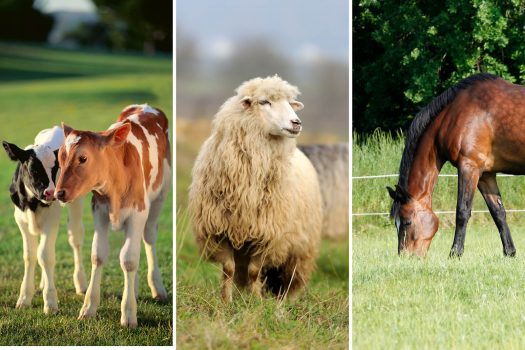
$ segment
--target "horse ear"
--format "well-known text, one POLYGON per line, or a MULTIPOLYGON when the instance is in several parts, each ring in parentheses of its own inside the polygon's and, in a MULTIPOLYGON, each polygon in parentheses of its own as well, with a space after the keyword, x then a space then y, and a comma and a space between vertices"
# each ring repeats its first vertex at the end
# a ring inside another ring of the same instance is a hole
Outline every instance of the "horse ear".
POLYGON ((386 186, 387 191, 388 190, 390 197, 394 200, 396 200, 397 195, 395 190, 388 186, 386 186))
POLYGON ((403 204, 405 204, 409 202, 411 198, 411 197, 407 190, 406 190, 398 185, 396 185, 396 191, 398 200, 403 204))

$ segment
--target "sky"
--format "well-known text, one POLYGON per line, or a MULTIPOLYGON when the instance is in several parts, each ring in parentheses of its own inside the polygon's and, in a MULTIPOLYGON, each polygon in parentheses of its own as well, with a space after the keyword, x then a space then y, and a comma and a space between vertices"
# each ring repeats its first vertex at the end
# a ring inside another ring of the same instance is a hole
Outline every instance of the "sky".
POLYGON ((315 1, 293 0, 226 0, 222 1, 208 0, 178 0, 176 10, 177 29, 182 34, 195 38, 204 54, 216 58, 227 57, 233 50, 234 43, 239 40, 256 37, 269 37, 281 51, 291 57, 305 61, 314 60, 320 55, 344 62, 348 61, 348 51, 349 32, 348 28, 349 4, 348 0, 331 0, 315 1))

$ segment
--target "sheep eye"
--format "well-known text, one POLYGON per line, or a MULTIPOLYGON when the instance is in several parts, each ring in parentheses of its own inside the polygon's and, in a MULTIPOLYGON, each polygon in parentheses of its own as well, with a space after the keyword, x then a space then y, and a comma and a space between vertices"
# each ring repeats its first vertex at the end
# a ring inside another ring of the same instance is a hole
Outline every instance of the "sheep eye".
POLYGON ((86 162, 87 161, 87 157, 84 155, 82 155, 79 157, 79 161, 81 164, 86 162))
POLYGON ((259 104, 262 105, 270 105, 271 107, 271 103, 267 100, 266 100, 259 101, 259 104))

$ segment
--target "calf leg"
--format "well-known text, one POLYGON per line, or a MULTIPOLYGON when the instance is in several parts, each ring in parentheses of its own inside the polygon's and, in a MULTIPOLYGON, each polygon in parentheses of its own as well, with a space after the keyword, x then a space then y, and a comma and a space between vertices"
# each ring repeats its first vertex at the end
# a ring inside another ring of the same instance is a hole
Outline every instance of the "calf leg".
POLYGON ((37 259, 37 249, 38 241, 37 236, 30 234, 27 223, 19 216, 24 214, 16 208, 15 211, 15 218, 20 230, 22 236, 23 242, 24 275, 20 290, 19 298, 16 304, 16 308, 20 308, 29 307, 31 304, 35 289, 35 285, 34 278, 37 259))
POLYGON ((94 223, 95 231, 92 246, 91 259, 92 265, 91 278, 85 295, 84 302, 79 314, 79 319, 91 318, 96 315, 96 311, 100 302, 100 287, 102 275, 102 269, 107 259, 109 251, 108 233, 109 221, 109 215, 107 210, 107 206, 99 206, 95 204, 93 211, 94 223))
POLYGON ((73 250, 74 260, 74 272, 73 277, 75 288, 77 294, 84 294, 87 289, 87 285, 86 276, 82 262, 81 252, 84 239, 84 228, 82 222, 83 203, 84 199, 83 198, 79 198, 68 205, 68 242, 73 250))
POLYGON ((162 282, 162 278, 158 264, 156 249, 156 240, 158 232, 158 220, 166 196, 163 192, 156 200, 152 202, 150 209, 148 218, 146 223, 143 237, 143 241, 145 249, 148 266, 148 282, 153 298, 164 302, 167 301, 167 293, 162 282))
POLYGON ((40 242, 37 253, 38 257, 38 261, 43 271, 44 286, 43 290, 44 308, 44 313, 49 314, 55 314, 58 310, 58 306, 57 293, 54 281, 55 253, 55 246, 59 225, 59 220, 60 206, 56 206, 51 208, 41 233, 40 242))
POLYGON ((504 255, 509 256, 515 256, 516 251, 506 219, 506 213, 502 202, 501 197, 497 183, 495 174, 484 174, 481 178, 478 184, 478 188, 482 194, 484 198, 493 219, 498 229, 502 243, 504 255))
POLYGON ((450 257, 459 257, 463 254, 466 231, 468 221, 471 215, 472 203, 475 191, 479 178, 479 171, 475 165, 469 163, 465 163, 460 166, 458 173, 458 190, 456 214, 456 224, 454 240, 452 248, 451 247, 450 257))
POLYGON ((135 293, 138 268, 140 259, 140 243, 141 235, 144 231, 147 218, 147 214, 143 212, 131 214, 126 225, 126 236, 125 241, 120 253, 120 264, 124 274, 124 288, 121 306, 121 325, 133 328, 137 327, 137 312, 136 293, 135 293))

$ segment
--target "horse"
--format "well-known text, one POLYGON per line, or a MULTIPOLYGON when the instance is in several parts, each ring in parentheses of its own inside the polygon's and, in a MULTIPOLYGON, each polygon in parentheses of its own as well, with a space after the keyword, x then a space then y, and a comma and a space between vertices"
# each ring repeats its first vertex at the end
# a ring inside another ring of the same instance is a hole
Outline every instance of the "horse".
POLYGON ((400 165, 398 184, 394 188, 386 187, 393 202, 389 215, 395 221, 398 237, 398 253, 407 252, 412 255, 425 256, 439 225, 439 221, 432 209, 432 194, 441 168, 448 161, 458 169, 458 189, 454 240, 450 253, 450 257, 461 257, 463 253, 467 224, 470 217, 476 186, 481 193, 499 232, 505 256, 515 256, 516 251, 506 219, 506 214, 496 179, 497 172, 520 175, 525 173, 525 86, 512 84, 492 74, 480 73, 466 78, 434 99, 416 115, 409 128, 400 165))

